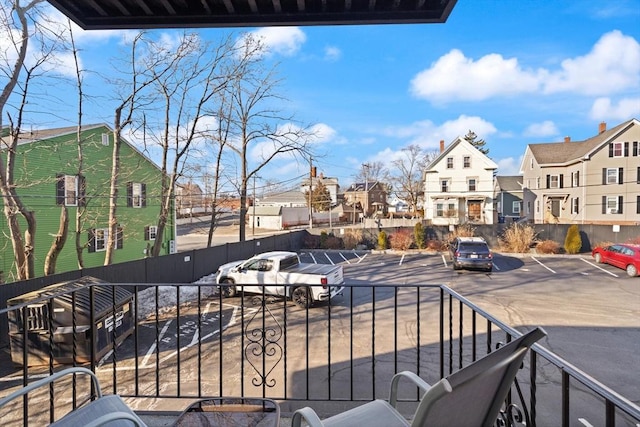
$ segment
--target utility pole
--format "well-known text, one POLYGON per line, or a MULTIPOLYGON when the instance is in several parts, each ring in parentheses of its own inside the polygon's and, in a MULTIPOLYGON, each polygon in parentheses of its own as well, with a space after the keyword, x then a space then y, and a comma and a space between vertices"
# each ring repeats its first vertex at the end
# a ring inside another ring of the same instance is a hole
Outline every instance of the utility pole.
POLYGON ((310 156, 310 160, 309 163, 310 167, 309 172, 309 229, 313 229, 313 219, 312 198, 312 192, 313 190, 312 185, 313 173, 312 156, 310 156))
POLYGON ((365 219, 367 215, 369 207, 369 203, 368 184, 368 174, 370 165, 368 163, 364 163, 363 168, 365 172, 365 207, 363 207, 363 228, 365 223, 365 219))

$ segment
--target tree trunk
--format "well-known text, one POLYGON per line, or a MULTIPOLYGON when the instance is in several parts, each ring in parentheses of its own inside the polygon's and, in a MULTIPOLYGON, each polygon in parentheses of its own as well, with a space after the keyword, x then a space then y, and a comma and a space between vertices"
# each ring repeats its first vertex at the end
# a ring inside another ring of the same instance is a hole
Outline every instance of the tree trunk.
POLYGON ((112 155, 112 167, 110 183, 110 189, 108 225, 108 240, 105 255, 104 265, 111 265, 113 258, 113 253, 116 247, 117 233, 117 209, 118 183, 120 163, 120 151, 121 141, 120 137, 121 131, 121 127, 120 120, 121 110, 117 108, 116 113, 114 131, 114 143, 112 155))
POLYGON ((63 248, 67 238, 69 221, 67 206, 62 206, 60 216, 59 229, 46 256, 44 266, 44 274, 47 275, 55 274, 56 264, 59 255, 63 248))

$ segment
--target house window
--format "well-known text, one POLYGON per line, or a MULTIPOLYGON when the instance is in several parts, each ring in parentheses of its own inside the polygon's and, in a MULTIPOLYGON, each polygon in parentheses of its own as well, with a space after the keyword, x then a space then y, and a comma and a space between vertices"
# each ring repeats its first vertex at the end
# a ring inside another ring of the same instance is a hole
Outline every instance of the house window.
POLYGON ((619 203, 618 205, 619 198, 616 196, 606 196, 606 213, 616 214, 619 213, 619 203))
POLYGON ((454 166, 453 157, 449 157, 446 159, 447 165, 447 169, 453 169, 454 166))
POLYGON ((142 183, 127 182, 127 206, 137 208, 146 207, 146 184, 142 183))
POLYGON ((476 182, 477 182, 475 178, 469 178, 468 181, 468 191, 472 192, 476 191, 476 182))
POLYGON ((471 157, 469 156, 464 156, 463 159, 463 167, 466 168, 470 168, 471 166, 471 157))
POLYGON ((607 168, 606 171, 606 184, 616 184, 618 181, 618 169, 616 168, 607 168))
POLYGON ((622 142, 615 142, 613 143, 612 144, 612 156, 609 157, 623 157, 624 153, 624 146, 622 142))
POLYGON ((572 186, 575 187, 579 187, 579 171, 572 173, 572 186))
POLYGON ((155 240, 157 235, 157 226, 149 226, 145 227, 145 240, 155 240))
POLYGON ((540 202, 538 199, 536 202, 536 213, 540 213, 540 202))
POLYGON ((444 215, 444 204, 442 203, 437 203, 436 206, 436 217, 443 217, 444 215))
POLYGON ((101 136, 101 141, 103 146, 109 146, 109 135, 105 133, 104 132, 101 136))
POLYGON ((540 177, 537 177, 536 180, 536 189, 540 189, 541 188, 540 185, 540 177))
POLYGON ((449 180, 447 179, 442 179, 441 182, 441 192, 448 192, 449 190, 449 180))
POLYGON ((534 165, 534 160, 532 157, 530 160, 530 169, 533 169, 534 165))
POLYGON ((512 212, 515 214, 519 214, 520 212, 520 202, 518 201, 513 201, 512 204, 512 212))
POLYGON ((502 210, 502 205, 500 201, 499 201, 496 203, 496 207, 498 214, 502 214, 503 213, 502 210))
POLYGON ((456 207, 457 206, 453 203, 449 203, 448 206, 447 212, 447 216, 452 217, 453 217, 457 216, 456 207))
MULTIPOLYGON (((89 230, 88 243, 88 252, 96 252, 105 251, 108 246, 109 242, 109 228, 94 228, 89 230)), ((123 249, 123 231, 122 227, 117 227, 116 232, 116 249, 123 249)))
POLYGON ((559 176, 560 175, 550 175, 548 176, 549 180, 549 184, 548 188, 560 188, 559 181, 560 183, 559 176))
POLYGON ((529 201, 527 201, 526 212, 526 213, 528 216, 531 212, 531 202, 529 201))
POLYGON ((85 189, 85 181, 83 175, 70 175, 58 174, 56 177, 56 204, 68 206, 85 206, 85 201, 84 195, 85 189))
POLYGON ((571 213, 574 214, 578 214, 579 212, 579 198, 576 197, 571 199, 571 213))

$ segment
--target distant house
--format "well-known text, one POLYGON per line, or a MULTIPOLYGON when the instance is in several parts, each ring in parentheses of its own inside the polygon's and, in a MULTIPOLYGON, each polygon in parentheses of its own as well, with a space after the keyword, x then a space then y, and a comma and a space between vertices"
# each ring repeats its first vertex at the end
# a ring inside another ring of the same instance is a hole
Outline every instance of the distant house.
POLYGON ((291 191, 269 194, 261 199, 256 201, 256 206, 292 207, 308 207, 308 201, 303 192, 293 190, 295 191, 291 191))
POLYGON ((179 215, 187 215, 197 213, 205 212, 204 201, 205 203, 203 192, 201 188, 198 184, 191 182, 181 183, 176 184, 175 193, 175 198, 176 208, 179 215))
POLYGON ((371 182, 354 183, 343 193, 344 201, 347 205, 362 209, 364 216, 369 217, 375 214, 385 215, 387 211, 387 192, 385 186, 381 183, 377 181, 369 181, 371 182))
MULTIPOLYGON (((76 127, 41 130, 24 133, 18 146, 19 166, 15 168, 16 190, 27 209, 34 211, 37 222, 35 241, 35 275, 44 275, 44 262, 53 239, 59 232, 61 211, 66 210, 69 218, 69 228, 65 244, 57 259, 56 273, 79 269, 74 235, 80 233, 81 252, 85 268, 104 265, 105 252, 108 245, 109 195, 113 145, 113 131, 106 124, 85 125, 80 136, 83 144, 83 169, 78 171, 78 147, 76 139, 76 127), (76 213, 79 209, 84 211, 76 229, 76 213)), ((159 209, 162 191, 162 172, 157 166, 127 141, 123 141, 120 154, 121 159, 117 206, 117 240, 112 263, 120 263, 145 257, 146 251, 156 238, 159 209)), ((11 280, 15 270, 11 240, 3 237, 0 241, 0 271, 4 271, 5 280, 11 280)), ((175 248, 173 214, 163 233, 162 254, 168 254, 175 248)), ((0 219, 0 235, 9 236, 6 220, 3 215, 0 219)))
MULTIPOLYGON (((315 190, 317 183, 322 183, 322 185, 326 187, 329 192, 331 199, 331 205, 333 206, 338 203, 338 195, 340 187, 338 183, 338 179, 330 177, 324 177, 322 173, 317 177, 311 177, 311 188, 315 190)), ((309 190, 309 177, 301 180, 301 193, 306 194, 309 190)))
POLYGON ((521 166, 524 187, 523 198, 524 214, 533 219, 535 223, 622 224, 640 224, 640 122, 636 119, 631 119, 608 130, 605 123, 600 123, 597 136, 581 141, 572 142, 568 136, 563 142, 535 144, 528 144, 521 166))
POLYGON ((450 225, 466 223, 492 224, 494 220, 493 194, 494 190, 493 177, 498 165, 463 138, 458 137, 445 149, 445 141, 440 141, 440 155, 430 163, 425 173, 424 210, 425 214, 424 219, 435 225, 450 225))
POLYGON ((494 223, 501 222, 508 222, 511 220, 516 220, 522 217, 522 199, 523 195, 522 182, 522 176, 496 176, 494 186, 495 212, 494 223))
POLYGON ((387 203, 388 207, 388 211, 394 213, 399 213, 408 212, 409 208, 409 205, 405 201, 400 199, 396 196, 393 196, 393 197, 389 199, 387 203))

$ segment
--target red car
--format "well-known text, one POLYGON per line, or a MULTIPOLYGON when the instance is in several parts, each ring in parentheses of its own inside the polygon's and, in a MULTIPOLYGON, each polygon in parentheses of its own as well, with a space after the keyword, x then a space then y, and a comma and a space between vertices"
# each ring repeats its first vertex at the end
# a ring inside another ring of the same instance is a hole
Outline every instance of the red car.
POLYGON ((615 244, 605 247, 597 247, 592 251, 592 255, 597 263, 605 263, 624 269, 630 277, 638 276, 640 269, 640 245, 636 244, 615 244))

